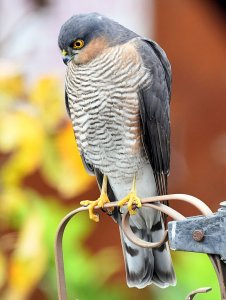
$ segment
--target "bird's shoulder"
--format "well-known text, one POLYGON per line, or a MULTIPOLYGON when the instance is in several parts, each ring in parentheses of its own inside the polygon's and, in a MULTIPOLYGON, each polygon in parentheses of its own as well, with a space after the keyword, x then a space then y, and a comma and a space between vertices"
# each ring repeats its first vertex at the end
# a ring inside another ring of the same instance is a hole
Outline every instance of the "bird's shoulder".
POLYGON ((146 38, 138 37, 140 38, 136 38, 136 47, 146 69, 150 72, 154 73, 158 73, 158 77, 165 79, 166 82, 169 95, 171 94, 171 88, 172 76, 171 65, 167 56, 165 52, 158 43, 150 39, 146 38))

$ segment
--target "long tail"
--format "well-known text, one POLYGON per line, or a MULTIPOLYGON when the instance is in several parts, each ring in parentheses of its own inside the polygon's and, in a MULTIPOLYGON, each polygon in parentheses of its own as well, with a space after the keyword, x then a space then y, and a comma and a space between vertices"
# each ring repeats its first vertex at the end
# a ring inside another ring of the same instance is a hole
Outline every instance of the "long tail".
MULTIPOLYGON (((117 209, 115 209, 112 216, 115 221, 119 224, 122 245, 126 270, 127 283, 129 287, 143 288, 152 283, 164 288, 170 285, 176 285, 176 280, 168 245, 166 244, 156 249, 147 249, 139 247, 129 241, 123 233, 120 227, 121 221, 121 215, 117 209)), ((164 230, 164 223, 161 214, 155 210, 146 207, 137 208, 137 214, 130 217, 130 225, 134 233, 140 238, 150 242, 157 242, 162 238, 164 230)), ((121 183, 113 184, 111 186, 108 181, 108 196, 111 201, 117 201, 117 199, 122 199, 123 195, 126 195, 130 189, 130 183, 127 182, 127 188, 125 181, 122 186, 121 183), (121 190, 121 194, 117 194, 121 190)), ((157 190, 152 191, 151 182, 155 186, 154 176, 148 187, 145 180, 139 184, 137 184, 137 193, 144 198, 155 194, 157 190), (145 191, 146 187, 148 190, 145 191)), ((102 184, 103 175, 97 168, 95 171, 100 188, 102 184)), ((145 167, 142 172, 142 178, 150 177, 150 165, 148 166, 146 171, 145 167)), ((120 209, 125 212, 126 208, 120 209)))
MULTIPOLYGON (((127 283, 129 287, 143 288, 153 283, 160 287, 164 288, 176 284, 176 279, 172 264, 169 248, 167 244, 162 245, 160 248, 152 249, 142 248, 134 244, 127 239, 120 228, 121 239, 125 263, 127 283)), ((143 207, 138 210, 136 215, 130 217, 130 225, 133 232, 141 239, 151 242, 159 241, 162 237, 164 232, 164 222, 160 213, 150 208, 145 208, 143 207)))

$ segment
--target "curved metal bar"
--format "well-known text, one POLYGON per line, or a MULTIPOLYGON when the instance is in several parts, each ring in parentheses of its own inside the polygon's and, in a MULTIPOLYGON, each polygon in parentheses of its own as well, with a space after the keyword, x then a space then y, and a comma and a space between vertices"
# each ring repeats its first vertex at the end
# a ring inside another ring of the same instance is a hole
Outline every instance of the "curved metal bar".
MULTIPOLYGON (((143 248, 157 248, 161 246, 162 244, 166 242, 168 234, 168 230, 165 230, 163 236, 161 240, 157 242, 148 242, 143 240, 138 237, 133 233, 129 224, 129 218, 130 216, 128 210, 124 215, 123 213, 122 222, 122 229, 127 238, 132 242, 137 245, 143 248)), ((184 216, 173 209, 163 204, 155 203, 156 204, 152 204, 148 203, 150 204, 144 204, 143 207, 150 207, 154 209, 158 210, 172 217, 173 219, 178 220, 184 220, 185 218, 184 216)))
MULTIPOLYGON (((141 202, 142 204, 156 202, 161 202, 166 201, 177 200, 184 201, 192 205, 198 209, 203 215, 208 216, 206 215, 211 215, 212 213, 211 209, 203 202, 199 199, 193 196, 185 194, 172 194, 170 195, 156 196, 142 199, 141 202)), ((104 205, 104 208, 108 208, 117 206, 118 204, 118 202, 114 202, 112 203, 108 203, 104 205)), ((100 207, 95 207, 95 209, 98 209, 100 207)))
MULTIPOLYGON (((88 210, 88 207, 81 207, 72 211, 64 217, 59 225, 56 236, 55 245, 55 254, 57 275, 58 293, 58 300, 67 300, 66 288, 63 257, 62 245, 62 241, 65 228, 68 223, 73 216, 82 211, 88 210)), ((173 200, 180 200, 185 201, 193 205, 199 209, 204 215, 208 215, 212 214, 212 212, 207 205, 197 198, 188 195, 180 194, 176 194, 172 195, 169 195, 152 197, 141 200, 142 204, 147 205, 147 203, 154 202, 173 200)), ((149 206, 162 211, 167 214, 167 211, 172 217, 171 213, 175 214, 176 212, 177 217, 182 218, 183 216, 169 207, 166 211, 165 205, 155 204, 149 204, 149 206)), ((108 203, 103 207, 106 208, 114 207, 118 206, 118 202, 114 202, 112 203, 108 203)), ((99 207, 95 207, 95 209, 99 209, 99 207)))
MULTIPOLYGON (((212 212, 208 206, 198 198, 189 195, 183 194, 171 194, 173 195, 154 196, 156 197, 145 198, 141 201, 144 207, 147 206, 151 207, 160 211, 171 217, 175 220, 182 220, 186 218, 184 216, 173 209, 165 205, 157 203, 151 204, 153 202, 158 202, 176 200, 181 200, 189 203, 196 207, 203 215, 207 216, 212 214, 212 212)), ((160 247, 166 240, 167 232, 165 231, 162 239, 158 242, 152 243, 139 239, 132 231, 129 224, 129 217, 128 210, 124 215, 122 219, 122 228, 124 233, 130 241, 140 246, 140 247, 155 248, 160 247)))
POLYGON ((57 279, 58 295, 58 299, 61 300, 67 300, 66 285, 65 278, 64 265, 63 256, 62 241, 65 228, 68 223, 73 216, 82 211, 88 210, 87 209, 87 207, 81 207, 72 211, 64 217, 60 224, 59 224, 55 241, 55 255, 56 269, 57 279))
POLYGON ((191 204, 192 205, 198 209, 203 215, 207 216, 212 214, 213 213, 209 207, 203 202, 199 199, 193 196, 184 194, 172 194, 170 195, 166 195, 153 197, 147 198, 142 199, 142 203, 158 202, 176 200, 181 200, 191 204))
POLYGON ((202 293, 206 293, 212 290, 212 288, 210 287, 203 287, 205 288, 200 288, 194 291, 193 291, 187 295, 186 299, 184 300, 192 300, 197 294, 202 293))
POLYGON ((221 293, 221 298, 222 300, 226 300, 226 284, 225 279, 226 275, 222 274, 226 272, 226 266, 224 262, 222 262, 222 261, 218 255, 213 255, 209 254, 208 256, 213 266, 218 279, 218 281, 221 293))

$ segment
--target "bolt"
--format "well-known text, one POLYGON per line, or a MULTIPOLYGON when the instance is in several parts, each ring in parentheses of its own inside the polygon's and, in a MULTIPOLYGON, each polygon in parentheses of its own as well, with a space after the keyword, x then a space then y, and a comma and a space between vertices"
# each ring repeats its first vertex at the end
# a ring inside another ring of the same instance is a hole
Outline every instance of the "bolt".
POLYGON ((194 230, 192 234, 193 239, 198 242, 201 242, 204 238, 204 234, 203 230, 199 229, 201 230, 194 230))

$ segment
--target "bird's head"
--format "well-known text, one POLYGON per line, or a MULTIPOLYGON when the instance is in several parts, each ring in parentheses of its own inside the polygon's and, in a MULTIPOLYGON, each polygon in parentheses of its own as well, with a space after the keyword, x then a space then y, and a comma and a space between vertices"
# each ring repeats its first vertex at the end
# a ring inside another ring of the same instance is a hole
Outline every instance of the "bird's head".
POLYGON ((122 44, 137 36, 135 33, 127 29, 121 25, 114 21, 97 13, 91 13, 87 14, 83 14, 75 15, 65 22, 61 28, 58 39, 58 44, 62 54, 64 63, 67 65, 69 61, 73 60, 77 64, 83 64, 88 62, 103 52, 106 48, 122 44))

